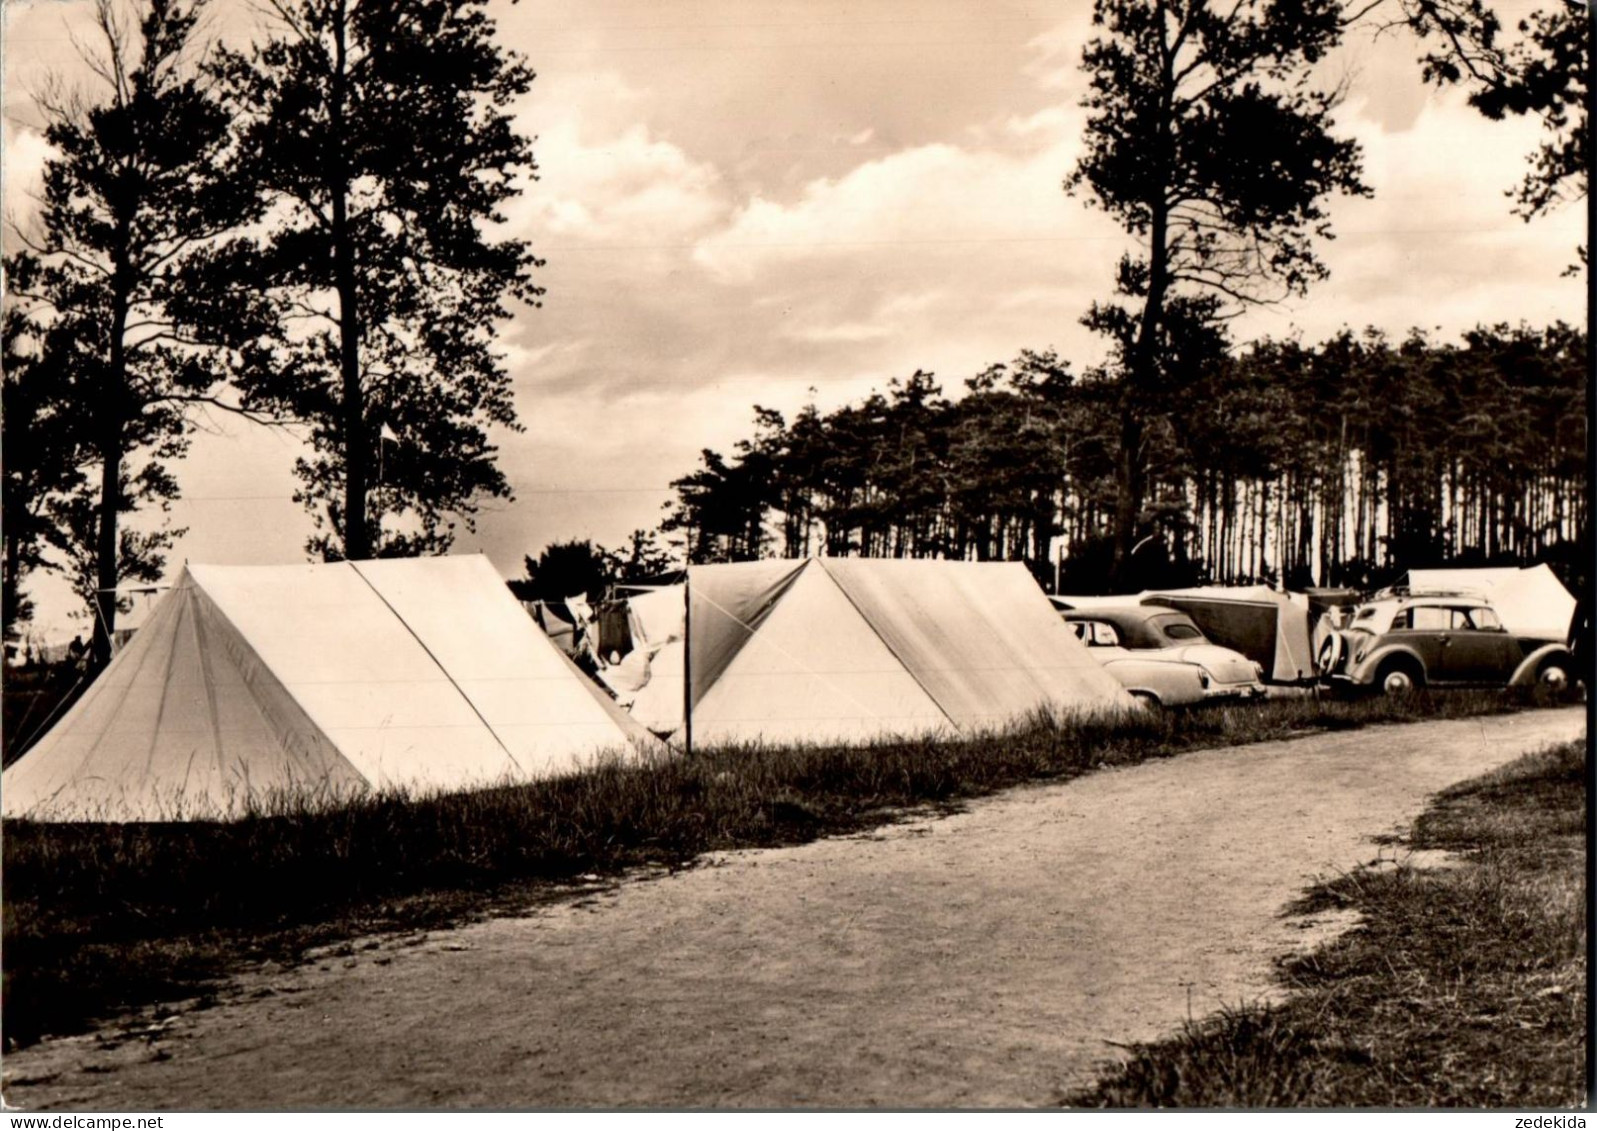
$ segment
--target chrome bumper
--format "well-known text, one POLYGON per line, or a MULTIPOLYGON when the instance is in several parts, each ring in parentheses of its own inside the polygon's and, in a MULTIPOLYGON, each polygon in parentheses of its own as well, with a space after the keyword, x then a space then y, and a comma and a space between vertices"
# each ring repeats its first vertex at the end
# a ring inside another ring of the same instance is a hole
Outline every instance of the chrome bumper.
POLYGON ((1248 684, 1242 685, 1233 684, 1229 685, 1212 685, 1203 691, 1204 700, 1223 699, 1243 699, 1264 698, 1267 693, 1265 687, 1261 684, 1248 684))

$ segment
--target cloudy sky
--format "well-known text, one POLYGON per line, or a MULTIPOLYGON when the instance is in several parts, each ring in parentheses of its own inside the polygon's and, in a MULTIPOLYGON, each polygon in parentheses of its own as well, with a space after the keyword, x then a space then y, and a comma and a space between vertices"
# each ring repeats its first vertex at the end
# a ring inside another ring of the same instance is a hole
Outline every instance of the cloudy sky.
MULTIPOLYGON (((920 368, 935 371, 950 392, 985 365, 1050 345, 1082 365, 1101 356, 1101 344, 1077 324, 1090 302, 1105 295, 1124 241, 1113 225, 1059 188, 1080 153, 1080 53, 1091 32, 1088 0, 875 0, 524 0, 495 6, 503 37, 539 72, 518 121, 535 142, 541 177, 511 209, 511 225, 547 258, 543 308, 519 312, 502 333, 525 433, 499 437, 503 466, 518 497, 489 509, 456 549, 485 551, 508 577, 549 541, 588 537, 612 545, 660 519, 670 480, 694 468, 701 447, 725 450, 748 433, 753 403, 791 412, 812 398, 827 409, 920 368)), ((1484 121, 1457 94, 1422 87, 1410 41, 1355 34, 1326 71, 1349 84, 1339 126, 1362 143, 1372 198, 1336 202, 1330 280, 1290 306, 1257 310, 1233 324, 1238 339, 1299 334, 1313 342, 1344 326, 1425 327, 1449 338, 1480 322, 1583 321, 1583 283, 1559 277, 1585 230, 1580 206, 1527 226, 1505 200, 1538 136, 1532 123, 1484 121)), ((301 561, 309 521, 291 502, 294 434, 203 420, 171 519, 188 530, 171 563, 301 561)), ((46 154, 30 93, 53 71, 77 80, 71 41, 89 6, 81 0, 5 0, 5 207, 26 224, 29 189, 46 154)), ((50 584, 39 586, 44 637, 72 634, 68 601, 50 584)), ((228 32, 248 26, 247 0, 214 0, 228 32)), ((1501 0, 1506 24, 1535 5, 1501 0)))

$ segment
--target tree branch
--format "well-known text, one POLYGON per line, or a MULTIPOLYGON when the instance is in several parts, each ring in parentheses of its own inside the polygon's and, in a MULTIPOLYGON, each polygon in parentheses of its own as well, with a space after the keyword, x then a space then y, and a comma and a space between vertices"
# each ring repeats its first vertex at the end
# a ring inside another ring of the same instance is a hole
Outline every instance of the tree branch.
POLYGON ((172 393, 149 399, 146 404, 172 403, 197 404, 219 409, 259 425, 282 428, 301 426, 311 422, 298 418, 272 415, 225 402, 216 397, 205 395, 172 393))

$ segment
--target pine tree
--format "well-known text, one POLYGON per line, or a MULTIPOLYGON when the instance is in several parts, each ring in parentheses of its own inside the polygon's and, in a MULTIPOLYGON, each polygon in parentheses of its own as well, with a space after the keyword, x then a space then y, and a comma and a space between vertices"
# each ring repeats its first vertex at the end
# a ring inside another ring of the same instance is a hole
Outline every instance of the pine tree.
POLYGON ((1342 10, 1336 0, 1095 0, 1094 23, 1102 31, 1085 49, 1082 63, 1090 76, 1085 156, 1065 183, 1068 192, 1083 191, 1119 222, 1139 247, 1120 262, 1116 300, 1093 307, 1085 322, 1112 339, 1121 373, 1120 442, 1114 566, 1121 573, 1141 531, 1148 484, 1142 453, 1150 417, 1158 414, 1171 360, 1183 348, 1172 338, 1172 311, 1185 302, 1181 323, 1189 346, 1201 338, 1189 331, 1218 316, 1223 303, 1255 304, 1302 292, 1326 272, 1312 245, 1330 234, 1322 202, 1333 192, 1362 193, 1357 146, 1332 136, 1330 116, 1338 94, 1313 86, 1311 70, 1340 39, 1342 10))
MULTIPOLYGON (((47 458, 71 461, 75 469, 36 469, 43 477, 27 488, 29 513, 52 507, 58 547, 69 557, 76 587, 95 610, 94 660, 108 661, 117 611, 116 587, 122 579, 160 576, 163 552, 176 532, 139 533, 122 528, 122 516, 146 503, 168 504, 177 491, 167 465, 185 451, 189 411, 198 403, 229 407, 215 394, 223 372, 217 355, 177 310, 193 283, 185 274, 192 257, 251 215, 253 200, 233 175, 228 117, 196 75, 193 56, 203 5, 147 0, 136 21, 112 0, 97 0, 98 49, 84 58, 101 83, 97 93, 56 93, 41 100, 48 120, 46 138, 56 154, 45 167, 42 208, 36 222, 15 231, 21 250, 6 259, 7 290, 33 328, 37 350, 26 379, 53 383, 26 394, 36 404, 73 400, 83 414, 75 441, 52 448, 47 458)), ((8 413, 15 390, 7 383, 8 413)))
POLYGON ((330 559, 443 551, 451 544, 457 521, 471 528, 482 499, 510 496, 488 435, 489 427, 516 428, 510 381, 492 335, 514 299, 537 305, 532 272, 540 263, 524 240, 494 237, 504 206, 535 171, 530 142, 515 131, 509 109, 533 82, 533 71, 494 44, 495 26, 480 0, 270 0, 275 26, 266 42, 223 56, 217 70, 239 122, 251 184, 268 206, 268 230, 235 242, 208 265, 211 275, 232 281, 228 297, 194 313, 230 333, 244 361, 236 378, 249 405, 309 423, 312 454, 297 463, 301 500, 315 515, 319 531, 307 548, 330 559))

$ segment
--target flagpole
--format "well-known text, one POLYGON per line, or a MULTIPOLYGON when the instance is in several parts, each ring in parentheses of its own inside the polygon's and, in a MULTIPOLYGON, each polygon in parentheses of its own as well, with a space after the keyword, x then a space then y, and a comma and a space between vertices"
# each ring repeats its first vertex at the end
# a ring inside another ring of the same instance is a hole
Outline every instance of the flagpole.
POLYGON ((684 650, 683 656, 684 672, 683 688, 684 736, 684 755, 690 758, 692 751, 692 678, 691 653, 691 567, 684 567, 684 626, 683 630, 684 650))
POLYGON ((378 549, 381 549, 381 529, 383 517, 385 513, 381 493, 382 488, 385 484, 385 470, 384 466, 385 452, 385 445, 390 442, 398 444, 400 442, 398 434, 385 422, 379 425, 379 472, 377 488, 378 526, 378 549))

